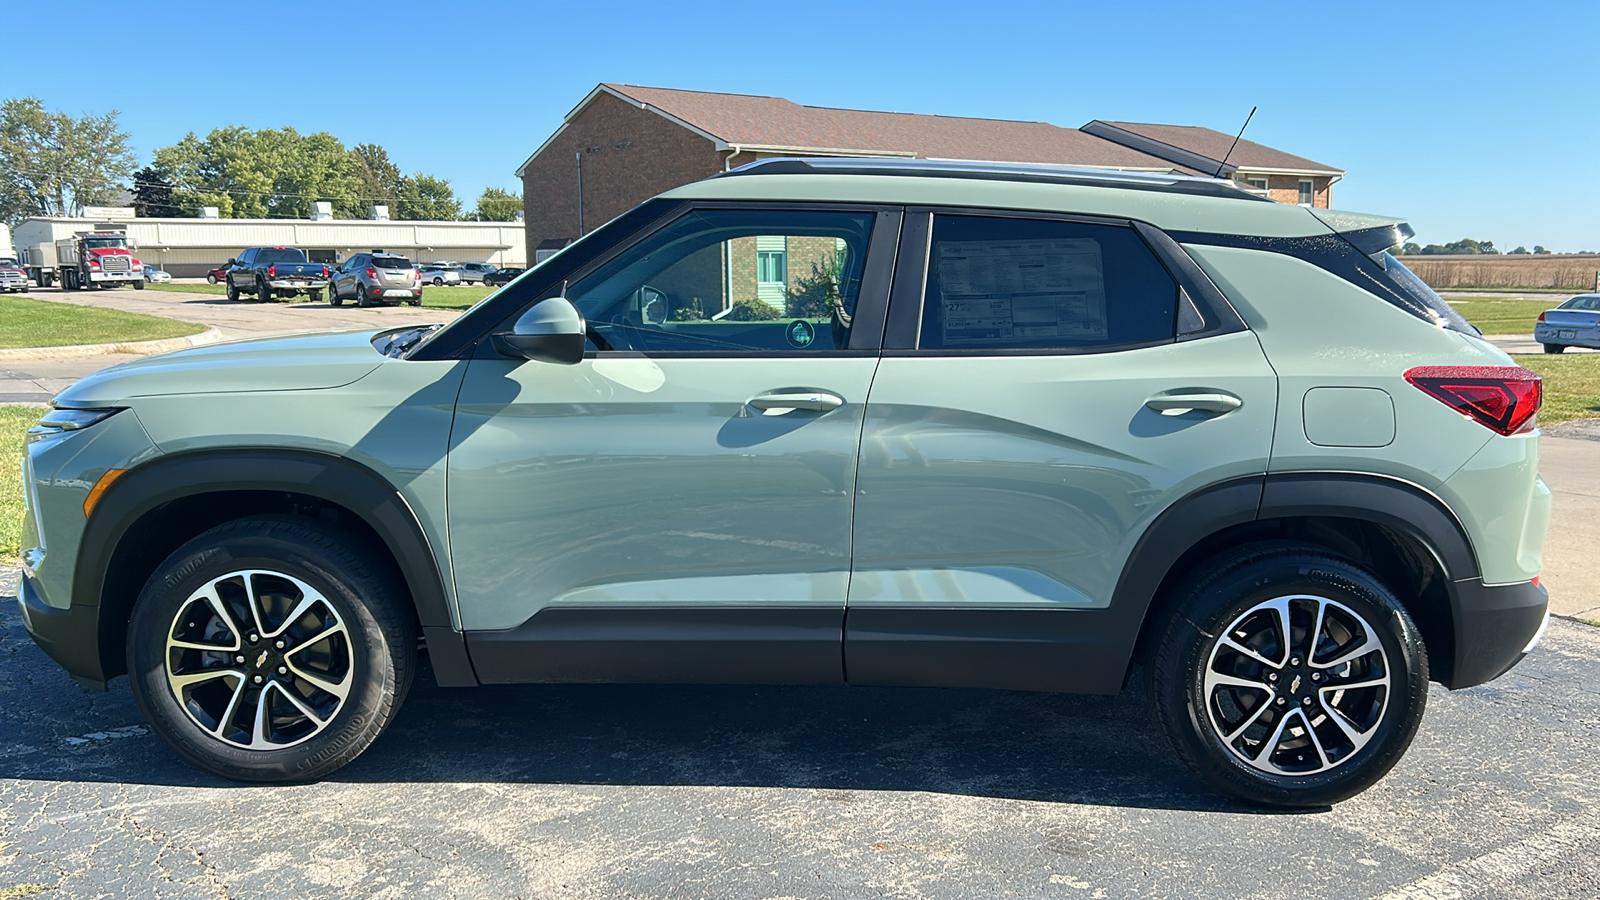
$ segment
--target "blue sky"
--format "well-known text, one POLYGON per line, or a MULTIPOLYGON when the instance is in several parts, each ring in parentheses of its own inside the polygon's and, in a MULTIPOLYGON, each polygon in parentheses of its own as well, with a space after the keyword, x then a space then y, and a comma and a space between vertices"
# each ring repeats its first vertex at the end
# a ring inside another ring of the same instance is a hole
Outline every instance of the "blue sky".
POLYGON ((513 171, 560 123, 564 114, 600 81, 782 96, 804 104, 1046 121, 1073 128, 1095 118, 1192 124, 1233 132, 1253 105, 1259 107, 1249 138, 1347 170, 1333 194, 1336 207, 1406 216, 1426 243, 1470 237, 1564 251, 1600 249, 1600 3, 1053 3, 836 2, 685 4, 655 2, 507 3, 308 3, 289 0, 246 16, 209 3, 141 3, 129 11, 143 39, 90 52, 7 54, 0 58, 0 97, 38 95, 48 106, 78 113, 118 109, 143 162, 154 148, 228 124, 330 131, 346 143, 380 142, 403 169, 448 177, 468 205, 487 184, 518 190, 513 171), (244 37, 253 20, 266 42, 244 37))

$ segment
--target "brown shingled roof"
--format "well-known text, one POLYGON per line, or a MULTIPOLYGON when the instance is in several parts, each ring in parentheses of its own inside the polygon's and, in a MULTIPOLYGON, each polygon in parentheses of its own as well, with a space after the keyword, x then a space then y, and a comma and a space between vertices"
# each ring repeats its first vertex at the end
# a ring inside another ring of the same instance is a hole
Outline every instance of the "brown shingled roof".
POLYGON ((1235 137, 1205 127, 1095 120, 1082 129, 1111 141, 1123 141, 1128 134, 1145 141, 1132 140, 1133 147, 1176 162, 1193 166, 1197 162, 1182 151, 1212 161, 1213 167, 1205 173, 1212 174, 1226 155, 1229 170, 1273 169, 1342 176, 1342 170, 1241 138, 1229 156, 1228 150, 1235 137), (1183 152, 1164 155, 1163 147, 1183 152))
POLYGON ((599 88, 649 106, 723 143, 749 149, 901 155, 940 159, 1031 162, 1164 171, 1180 168, 1167 161, 1080 131, 1042 123, 802 106, 783 98, 606 84, 599 88))

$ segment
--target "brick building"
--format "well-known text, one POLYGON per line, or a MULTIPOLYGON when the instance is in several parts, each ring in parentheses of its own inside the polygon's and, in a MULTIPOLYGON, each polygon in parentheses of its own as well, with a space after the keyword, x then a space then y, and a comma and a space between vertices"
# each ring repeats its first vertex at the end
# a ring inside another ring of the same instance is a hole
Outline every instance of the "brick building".
MULTIPOLYGON (((1214 175, 1232 137, 1205 128, 1097 121, 1075 130, 1045 123, 810 107, 783 98, 600 84, 566 115, 563 125, 516 170, 523 183, 528 260, 535 264, 563 245, 656 194, 759 159, 780 156, 866 156, 1047 163, 1135 171, 1214 175)), ((1344 172, 1242 139, 1221 173, 1281 201, 1327 207, 1330 187, 1344 172)), ((750 247, 752 261, 751 284, 776 285, 778 249, 750 247)), ((790 282, 827 254, 816 248, 782 248, 790 282)))

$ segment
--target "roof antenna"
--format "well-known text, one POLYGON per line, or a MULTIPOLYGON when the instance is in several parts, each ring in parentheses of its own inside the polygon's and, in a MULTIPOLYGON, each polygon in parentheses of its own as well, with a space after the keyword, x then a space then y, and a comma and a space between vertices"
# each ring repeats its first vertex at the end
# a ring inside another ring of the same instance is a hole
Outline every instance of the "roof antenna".
POLYGON ((1214 177, 1220 178, 1228 159, 1235 148, 1244 131, 1255 114, 1257 107, 1253 106, 1244 124, 1239 131, 1229 149, 1223 158, 1218 167, 1214 177))

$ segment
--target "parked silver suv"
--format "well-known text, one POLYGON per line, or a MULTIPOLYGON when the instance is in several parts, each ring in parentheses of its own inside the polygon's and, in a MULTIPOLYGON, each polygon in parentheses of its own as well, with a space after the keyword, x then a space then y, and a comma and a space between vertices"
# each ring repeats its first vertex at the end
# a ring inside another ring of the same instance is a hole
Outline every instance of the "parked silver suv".
POLYGON ((409 259, 401 256, 374 252, 353 255, 333 271, 330 281, 330 301, 333 306, 341 306, 346 299, 354 299, 358 306, 365 307, 390 303, 421 305, 423 282, 418 272, 409 259))

